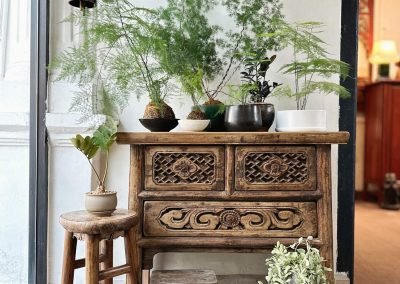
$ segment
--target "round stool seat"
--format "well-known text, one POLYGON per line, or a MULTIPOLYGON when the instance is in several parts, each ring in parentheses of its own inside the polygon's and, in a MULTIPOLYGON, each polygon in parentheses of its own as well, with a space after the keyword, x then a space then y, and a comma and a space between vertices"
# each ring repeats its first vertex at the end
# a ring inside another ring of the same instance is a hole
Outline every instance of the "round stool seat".
POLYGON ((59 219, 60 223, 68 232, 75 233, 94 235, 103 234, 111 234, 115 232, 122 231, 127 231, 138 223, 138 216, 135 211, 131 211, 124 209, 117 209, 111 216, 103 217, 96 216, 91 214, 84 210, 80 211, 75 211, 62 214, 59 219))

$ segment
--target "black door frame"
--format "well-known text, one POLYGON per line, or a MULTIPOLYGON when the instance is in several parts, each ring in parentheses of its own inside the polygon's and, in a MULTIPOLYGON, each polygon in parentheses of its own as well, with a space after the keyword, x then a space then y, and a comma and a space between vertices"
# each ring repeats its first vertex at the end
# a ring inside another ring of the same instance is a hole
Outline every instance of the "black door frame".
MULTIPOLYGON (((46 123, 47 97, 47 68, 49 53, 49 0, 31 0, 31 69, 30 136, 29 208, 29 284, 40 284, 47 283, 47 238, 48 216, 48 153, 46 123)), ((353 284, 354 258, 354 214, 355 162, 355 129, 356 107, 357 49, 358 7, 358 0, 342 0, 341 36, 341 60, 346 62, 353 66, 349 79, 340 82, 353 94, 351 99, 339 100, 340 111, 339 130, 350 131, 350 140, 348 144, 339 146, 338 205, 338 247, 337 272, 347 272, 353 284)))
POLYGON ((46 125, 47 95, 47 69, 49 54, 49 0, 31 0, 31 24, 30 95, 29 158, 30 158, 29 175, 29 245, 28 283, 33 284, 42 284, 47 283, 47 239, 48 217, 48 150, 46 125))
POLYGON ((337 272, 347 272, 351 283, 353 283, 354 269, 354 207, 355 185, 355 164, 356 122, 357 94, 357 65, 358 43, 358 14, 359 4, 358 0, 342 0, 341 35, 341 60, 350 64, 351 68, 349 78, 341 81, 341 85, 345 87, 350 91, 352 95, 350 99, 339 99, 339 105, 340 109, 339 116, 339 130, 350 132, 350 139, 347 145, 339 145, 338 170, 338 198, 337 221, 337 272))

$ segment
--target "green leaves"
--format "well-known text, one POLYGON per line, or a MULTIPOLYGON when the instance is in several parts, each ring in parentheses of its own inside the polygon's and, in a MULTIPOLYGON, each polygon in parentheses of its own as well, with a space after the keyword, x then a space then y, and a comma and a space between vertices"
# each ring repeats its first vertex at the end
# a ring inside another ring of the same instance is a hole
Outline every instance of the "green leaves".
POLYGON ((116 126, 111 123, 107 123, 109 124, 104 124, 102 125, 94 132, 93 137, 93 143, 103 151, 105 152, 109 150, 109 148, 113 145, 116 140, 116 126))
MULTIPOLYGON (((312 247, 310 243, 313 237, 308 237, 307 239, 299 238, 298 242, 288 247, 278 242, 271 252, 272 256, 265 261, 268 268, 268 274, 266 277, 267 283, 273 284, 280 283, 313 284, 328 284, 325 272, 332 270, 323 266, 324 259, 320 255, 318 249, 312 247)), ((260 280, 258 283, 263 284, 260 280)))
POLYGON ((98 150, 104 151, 104 152, 108 151, 113 144, 116 140, 116 134, 117 128, 116 123, 112 120, 110 120, 98 127, 93 134, 93 136, 88 136, 84 137, 78 133, 73 139, 72 137, 71 142, 75 148, 82 152, 88 159, 92 159, 96 154, 98 150))
POLYGON ((293 61, 283 66, 280 70, 285 74, 290 74, 294 76, 295 90, 291 91, 288 86, 282 87, 278 87, 273 93, 273 95, 281 95, 293 97, 296 99, 298 109, 305 109, 309 95, 314 92, 318 92, 322 94, 335 94, 345 98, 351 96, 347 90, 336 83, 323 81, 315 81, 319 78, 328 79, 338 74, 343 79, 348 78, 350 66, 344 62, 334 59, 328 57, 328 53, 326 49, 326 43, 318 36, 322 31, 323 24, 319 22, 306 22, 290 24, 281 19, 277 18, 272 23, 275 31, 262 34, 261 37, 272 38, 281 42, 284 47, 290 46, 293 50, 293 61))
POLYGON ((82 152, 87 158, 88 159, 92 159, 96 154, 99 148, 99 146, 94 142, 94 138, 89 136, 84 137, 79 134, 72 138, 71 141, 75 148, 82 152))

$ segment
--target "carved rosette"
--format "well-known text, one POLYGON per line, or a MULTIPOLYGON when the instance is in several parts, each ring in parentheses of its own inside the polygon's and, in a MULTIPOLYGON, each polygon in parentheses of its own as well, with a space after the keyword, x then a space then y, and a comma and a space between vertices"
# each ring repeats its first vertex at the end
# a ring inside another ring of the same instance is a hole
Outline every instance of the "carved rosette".
POLYGON ((274 157, 263 164, 261 165, 261 169, 266 173, 274 177, 278 177, 282 175, 289 169, 289 165, 281 159, 277 157, 274 157))
POLYGON ((240 218, 241 220, 240 212, 237 210, 224 210, 219 216, 220 223, 222 227, 227 228, 237 228, 240 224, 240 218))
POLYGON ((176 161, 171 167, 172 171, 182 178, 185 179, 189 178, 192 174, 196 173, 199 169, 199 167, 194 163, 192 161, 185 157, 182 157, 182 158, 176 161))
POLYGON ((234 230, 238 231, 245 230, 258 231, 256 230, 269 231, 293 231, 299 228, 304 221, 304 217, 301 211, 295 207, 283 207, 279 208, 275 207, 245 208, 236 209, 222 208, 192 208, 194 209, 168 207, 163 209, 158 217, 158 220, 161 226, 170 231, 191 230, 234 230))

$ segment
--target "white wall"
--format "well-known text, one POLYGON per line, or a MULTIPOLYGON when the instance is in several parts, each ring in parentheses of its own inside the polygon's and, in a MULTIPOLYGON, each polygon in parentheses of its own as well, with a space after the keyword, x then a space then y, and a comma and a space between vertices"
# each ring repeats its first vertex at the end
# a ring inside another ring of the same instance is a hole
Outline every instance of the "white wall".
MULTIPOLYGON (((83 158, 79 156, 73 148, 68 147, 66 137, 79 131, 80 126, 73 123, 75 118, 69 119, 68 109, 71 96, 71 84, 57 83, 50 86, 49 108, 50 112, 49 117, 58 117, 57 121, 53 121, 51 134, 53 138, 50 161, 50 183, 49 264, 49 283, 59 283, 62 248, 62 228, 58 223, 57 216, 64 211, 83 208, 83 193, 91 189, 91 178, 89 168, 83 158), (63 138, 56 138, 63 132, 63 138)), ((252 273, 265 274, 265 268, 264 263, 265 255, 260 254, 246 255, 223 255, 169 254, 157 256, 156 261, 156 268, 178 268, 182 267, 201 268, 211 268, 221 274, 238 273, 252 273)), ((334 57, 339 58, 340 46, 340 19, 341 3, 337 0, 284 0, 285 7, 284 12, 290 21, 300 21, 304 20, 323 21, 326 25, 323 37, 329 44, 328 51, 334 57)), ((129 147, 120 145, 113 148, 110 163, 111 169, 108 181, 108 187, 118 191, 119 201, 119 207, 127 207, 127 198, 129 179, 129 147)), ((58 23, 70 8, 66 6, 67 0, 52 1, 52 53, 56 52, 77 40, 72 28, 58 23)), ((142 116, 146 102, 143 98, 139 103, 133 95, 130 105, 121 116, 120 131, 143 131, 143 127, 139 124, 138 119, 142 116)), ((310 108, 322 108, 328 111, 328 129, 334 131, 338 129, 338 98, 334 96, 317 96, 310 101, 310 108)), ((270 71, 271 79, 278 82, 289 82, 290 78, 273 73, 291 53, 283 51, 270 71)), ((333 174, 334 224, 336 224, 337 160, 337 149, 335 146, 332 156, 333 174)), ((189 112, 190 104, 184 99, 174 99, 169 101, 174 108, 178 117, 182 117, 189 112)), ((279 109, 295 108, 294 102, 286 99, 274 99, 270 101, 279 109)), ((115 250, 117 254, 117 261, 122 262, 123 249, 120 247, 115 250)), ((141 0, 148 5, 163 2, 155 0, 141 0)), ((78 275, 77 283, 83 283, 82 275, 78 275)), ((338 83, 338 78, 333 79, 338 83)))

